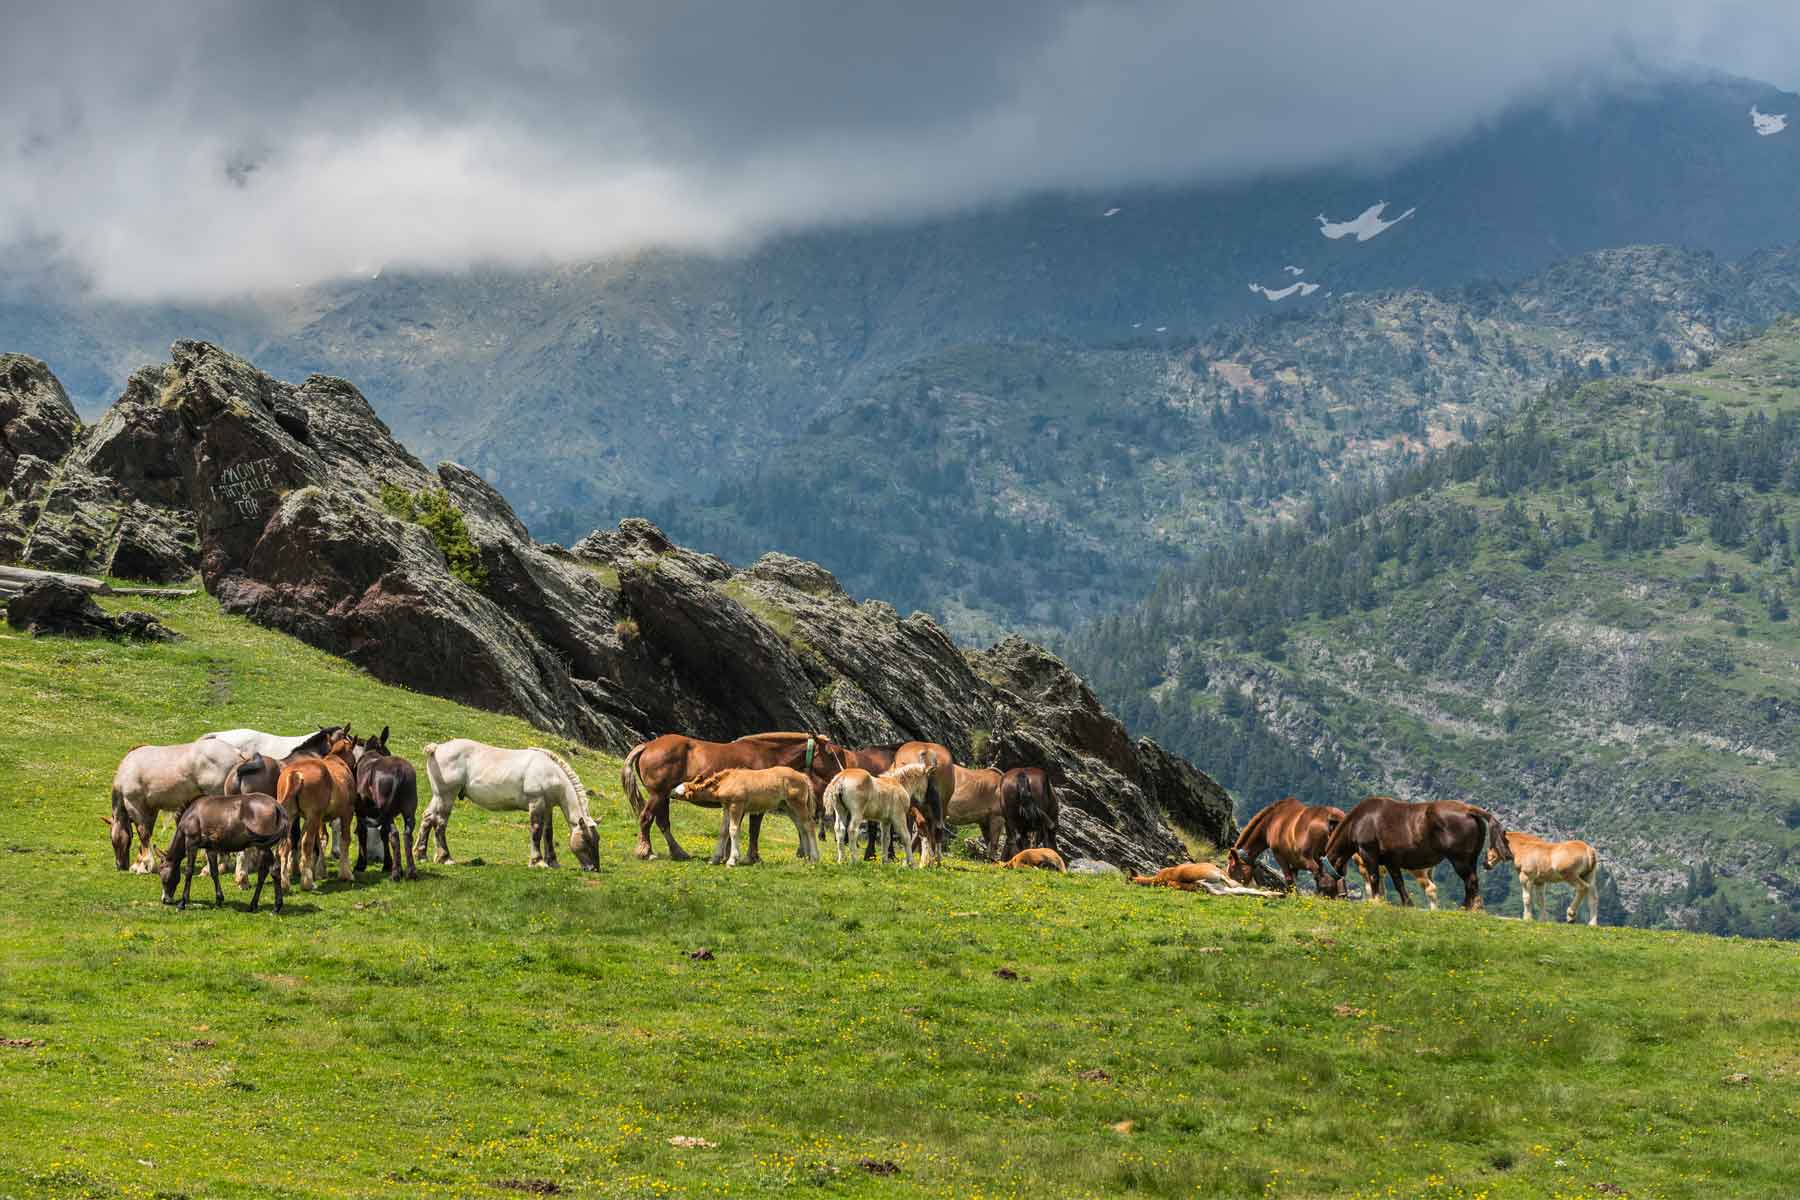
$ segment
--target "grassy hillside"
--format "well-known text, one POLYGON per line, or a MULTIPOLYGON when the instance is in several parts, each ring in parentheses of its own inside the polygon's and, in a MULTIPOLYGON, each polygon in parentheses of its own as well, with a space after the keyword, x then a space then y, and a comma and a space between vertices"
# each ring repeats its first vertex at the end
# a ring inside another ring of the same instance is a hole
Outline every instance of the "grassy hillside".
POLYGON ((1417 797, 1466 797, 1494 807, 1521 829, 1594 841, 1634 919, 1710 930, 1800 935, 1800 682, 1800 628, 1788 611, 1800 580, 1800 324, 1789 320, 1695 373, 1557 386, 1505 425, 1392 480, 1384 491, 1320 507, 1291 528, 1165 581, 1145 608, 1095 630, 1074 656, 1128 719, 1216 767, 1222 739, 1257 745, 1223 774, 1255 808, 1299 782, 1263 771, 1253 761, 1282 746, 1314 761, 1313 791, 1342 800, 1380 789, 1417 797))
MULTIPOLYGON (((603 871, 529 871, 523 820, 458 810, 450 834, 462 864, 398 886, 373 877, 299 896, 285 913, 162 907, 151 880, 114 871, 98 816, 113 762, 127 745, 235 723, 283 730, 326 718, 392 724, 401 751, 456 733, 511 744, 541 739, 517 722, 383 686, 325 656, 229 617, 203 597, 152 605, 186 642, 138 648, 0 634, 0 822, 6 854, 0 893, 0 1112, 7 1114, 0 1196, 501 1196, 524 1188, 592 1196, 753 1195, 804 1188, 825 1195, 1676 1197, 1773 1195, 1791 1181, 1800 1111, 1800 955, 1790 946, 1300 902, 1229 902, 959 864, 938 872, 801 866, 787 836, 754 872, 632 860, 611 762, 588 752, 574 761, 602 800, 603 871)), ((690 809, 682 824, 697 839, 708 823, 690 809)))

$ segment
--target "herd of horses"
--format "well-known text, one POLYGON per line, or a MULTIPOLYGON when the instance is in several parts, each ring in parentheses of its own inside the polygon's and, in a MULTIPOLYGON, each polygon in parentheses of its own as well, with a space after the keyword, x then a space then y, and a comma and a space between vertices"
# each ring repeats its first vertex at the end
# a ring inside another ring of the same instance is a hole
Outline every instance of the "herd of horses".
MULTIPOLYGON (((277 912, 288 888, 317 886, 328 830, 333 832, 340 881, 365 868, 375 847, 392 879, 412 878, 435 837, 438 863, 452 863, 445 830, 456 801, 529 814, 532 866, 555 867, 554 810, 565 813, 571 851, 583 869, 599 868, 599 835, 587 803, 594 796, 563 757, 538 746, 511 750, 460 738, 423 747, 430 802, 419 815, 416 768, 388 748, 389 731, 357 738, 348 723, 289 738, 245 729, 212 732, 186 744, 132 747, 115 771, 108 828, 118 868, 160 875, 164 901, 185 907, 202 852, 220 905, 219 856, 236 852, 238 886, 256 875, 252 912, 273 869, 277 912), (176 814, 174 839, 159 855, 152 840, 159 814, 176 814)), ((865 831, 864 860, 901 845, 909 867, 938 862, 952 827, 978 826, 990 857, 1009 866, 1071 871, 1058 846, 1059 804, 1044 769, 965 768, 942 744, 919 741, 850 749, 821 734, 780 732, 717 742, 671 733, 634 746, 621 764, 621 788, 639 823, 635 856, 652 859, 651 831, 659 828, 671 859, 688 859, 669 825, 673 800, 721 812, 713 862, 734 866, 756 863, 762 817, 784 812, 795 824, 801 857, 817 863, 825 824, 831 822, 840 864, 865 831)), ((1420 883, 1432 909, 1438 906, 1431 870, 1447 860, 1465 884, 1464 909, 1481 908, 1478 868, 1510 862, 1519 874, 1528 921, 1549 883, 1566 882, 1576 890, 1566 920, 1586 901, 1589 925, 1597 924, 1596 855, 1584 841, 1553 842, 1505 829, 1492 811, 1457 801, 1410 803, 1373 795, 1348 811, 1281 799, 1250 818, 1221 866, 1184 863, 1130 882, 1218 894, 1278 895, 1255 885, 1257 863, 1266 853, 1278 864, 1287 892, 1308 872, 1321 897, 1347 897, 1347 871, 1354 860, 1368 900, 1381 902, 1385 871, 1408 906, 1407 874, 1420 883)), ((1075 869, 1117 870, 1079 859, 1075 869)))

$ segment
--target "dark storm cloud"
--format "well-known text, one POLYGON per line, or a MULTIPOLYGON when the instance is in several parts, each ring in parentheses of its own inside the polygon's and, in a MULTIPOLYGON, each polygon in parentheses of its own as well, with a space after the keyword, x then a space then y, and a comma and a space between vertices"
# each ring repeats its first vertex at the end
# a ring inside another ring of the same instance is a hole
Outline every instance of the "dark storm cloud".
POLYGON ((1790 5, 1591 4, 1522 0, 1503 5, 1305 0, 1266 6, 1145 0, 881 4, 716 2, 583 5, 542 2, 76 3, 0 12, 11 35, 0 43, 0 243, 56 243, 107 293, 124 296, 199 296, 275 288, 394 265, 439 267, 599 256, 649 244, 725 249, 784 229, 945 211, 1042 190, 1212 179, 1409 152, 1530 99, 1629 85, 1646 72, 1698 64, 1795 85, 1800 16, 1790 5))

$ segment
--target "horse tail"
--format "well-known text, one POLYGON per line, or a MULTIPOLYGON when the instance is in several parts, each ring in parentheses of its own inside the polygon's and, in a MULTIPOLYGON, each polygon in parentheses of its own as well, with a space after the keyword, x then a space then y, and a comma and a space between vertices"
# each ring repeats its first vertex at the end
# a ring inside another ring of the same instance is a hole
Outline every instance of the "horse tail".
POLYGON ((1513 861, 1514 857, 1505 828, 1499 818, 1490 810, 1470 805, 1471 812, 1482 822, 1487 843, 1494 848, 1501 861, 1513 861))
POLYGON ((623 792, 635 818, 641 818, 645 804, 645 794, 647 790, 638 771, 638 760, 648 743, 640 743, 627 754, 621 770, 621 780, 623 792))
POLYGON ((847 805, 840 808, 846 773, 838 773, 827 786, 821 801, 823 809, 835 819, 842 810, 847 821, 849 816, 847 805))

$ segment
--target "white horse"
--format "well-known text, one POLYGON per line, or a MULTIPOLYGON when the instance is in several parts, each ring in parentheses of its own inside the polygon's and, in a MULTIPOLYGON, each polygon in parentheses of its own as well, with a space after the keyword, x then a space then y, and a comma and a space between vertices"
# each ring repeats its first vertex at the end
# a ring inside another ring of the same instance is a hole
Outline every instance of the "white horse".
POLYGON ((541 748, 508 749, 492 747, 466 738, 425 745, 423 752, 432 798, 419 826, 414 853, 422 858, 427 852, 429 837, 435 831, 439 850, 438 863, 452 863, 444 831, 456 799, 464 798, 489 811, 526 811, 529 815, 532 839, 531 866, 556 867, 551 804, 561 807, 570 827, 569 845, 583 869, 598 869, 598 833, 587 806, 588 793, 571 766, 556 754, 541 748))
POLYGON ((935 769, 935 756, 928 750, 921 760, 901 764, 878 776, 860 768, 850 768, 836 775, 826 789, 823 801, 826 810, 834 814, 838 863, 844 863, 846 842, 854 843, 854 832, 867 820, 877 821, 882 827, 877 844, 892 844, 887 840, 898 835, 905 843, 905 861, 908 868, 915 865, 911 841, 907 834, 908 811, 922 803, 935 769))
POLYGON ((334 736, 349 731, 349 725, 334 727, 320 727, 318 732, 295 736, 274 735, 251 729, 239 729, 210 732, 202 735, 203 738, 215 738, 228 743, 245 754, 259 753, 278 761, 285 760, 308 743, 319 739, 322 747, 315 752, 322 756, 334 736))
POLYGON ((120 761, 111 788, 111 817, 102 819, 108 824, 118 869, 147 874, 154 869, 152 838, 159 812, 176 812, 199 796, 222 793, 226 775, 245 757, 227 742, 203 737, 191 743, 168 745, 144 745, 133 748, 120 761), (134 828, 141 841, 136 862, 131 861, 131 845, 134 828))

